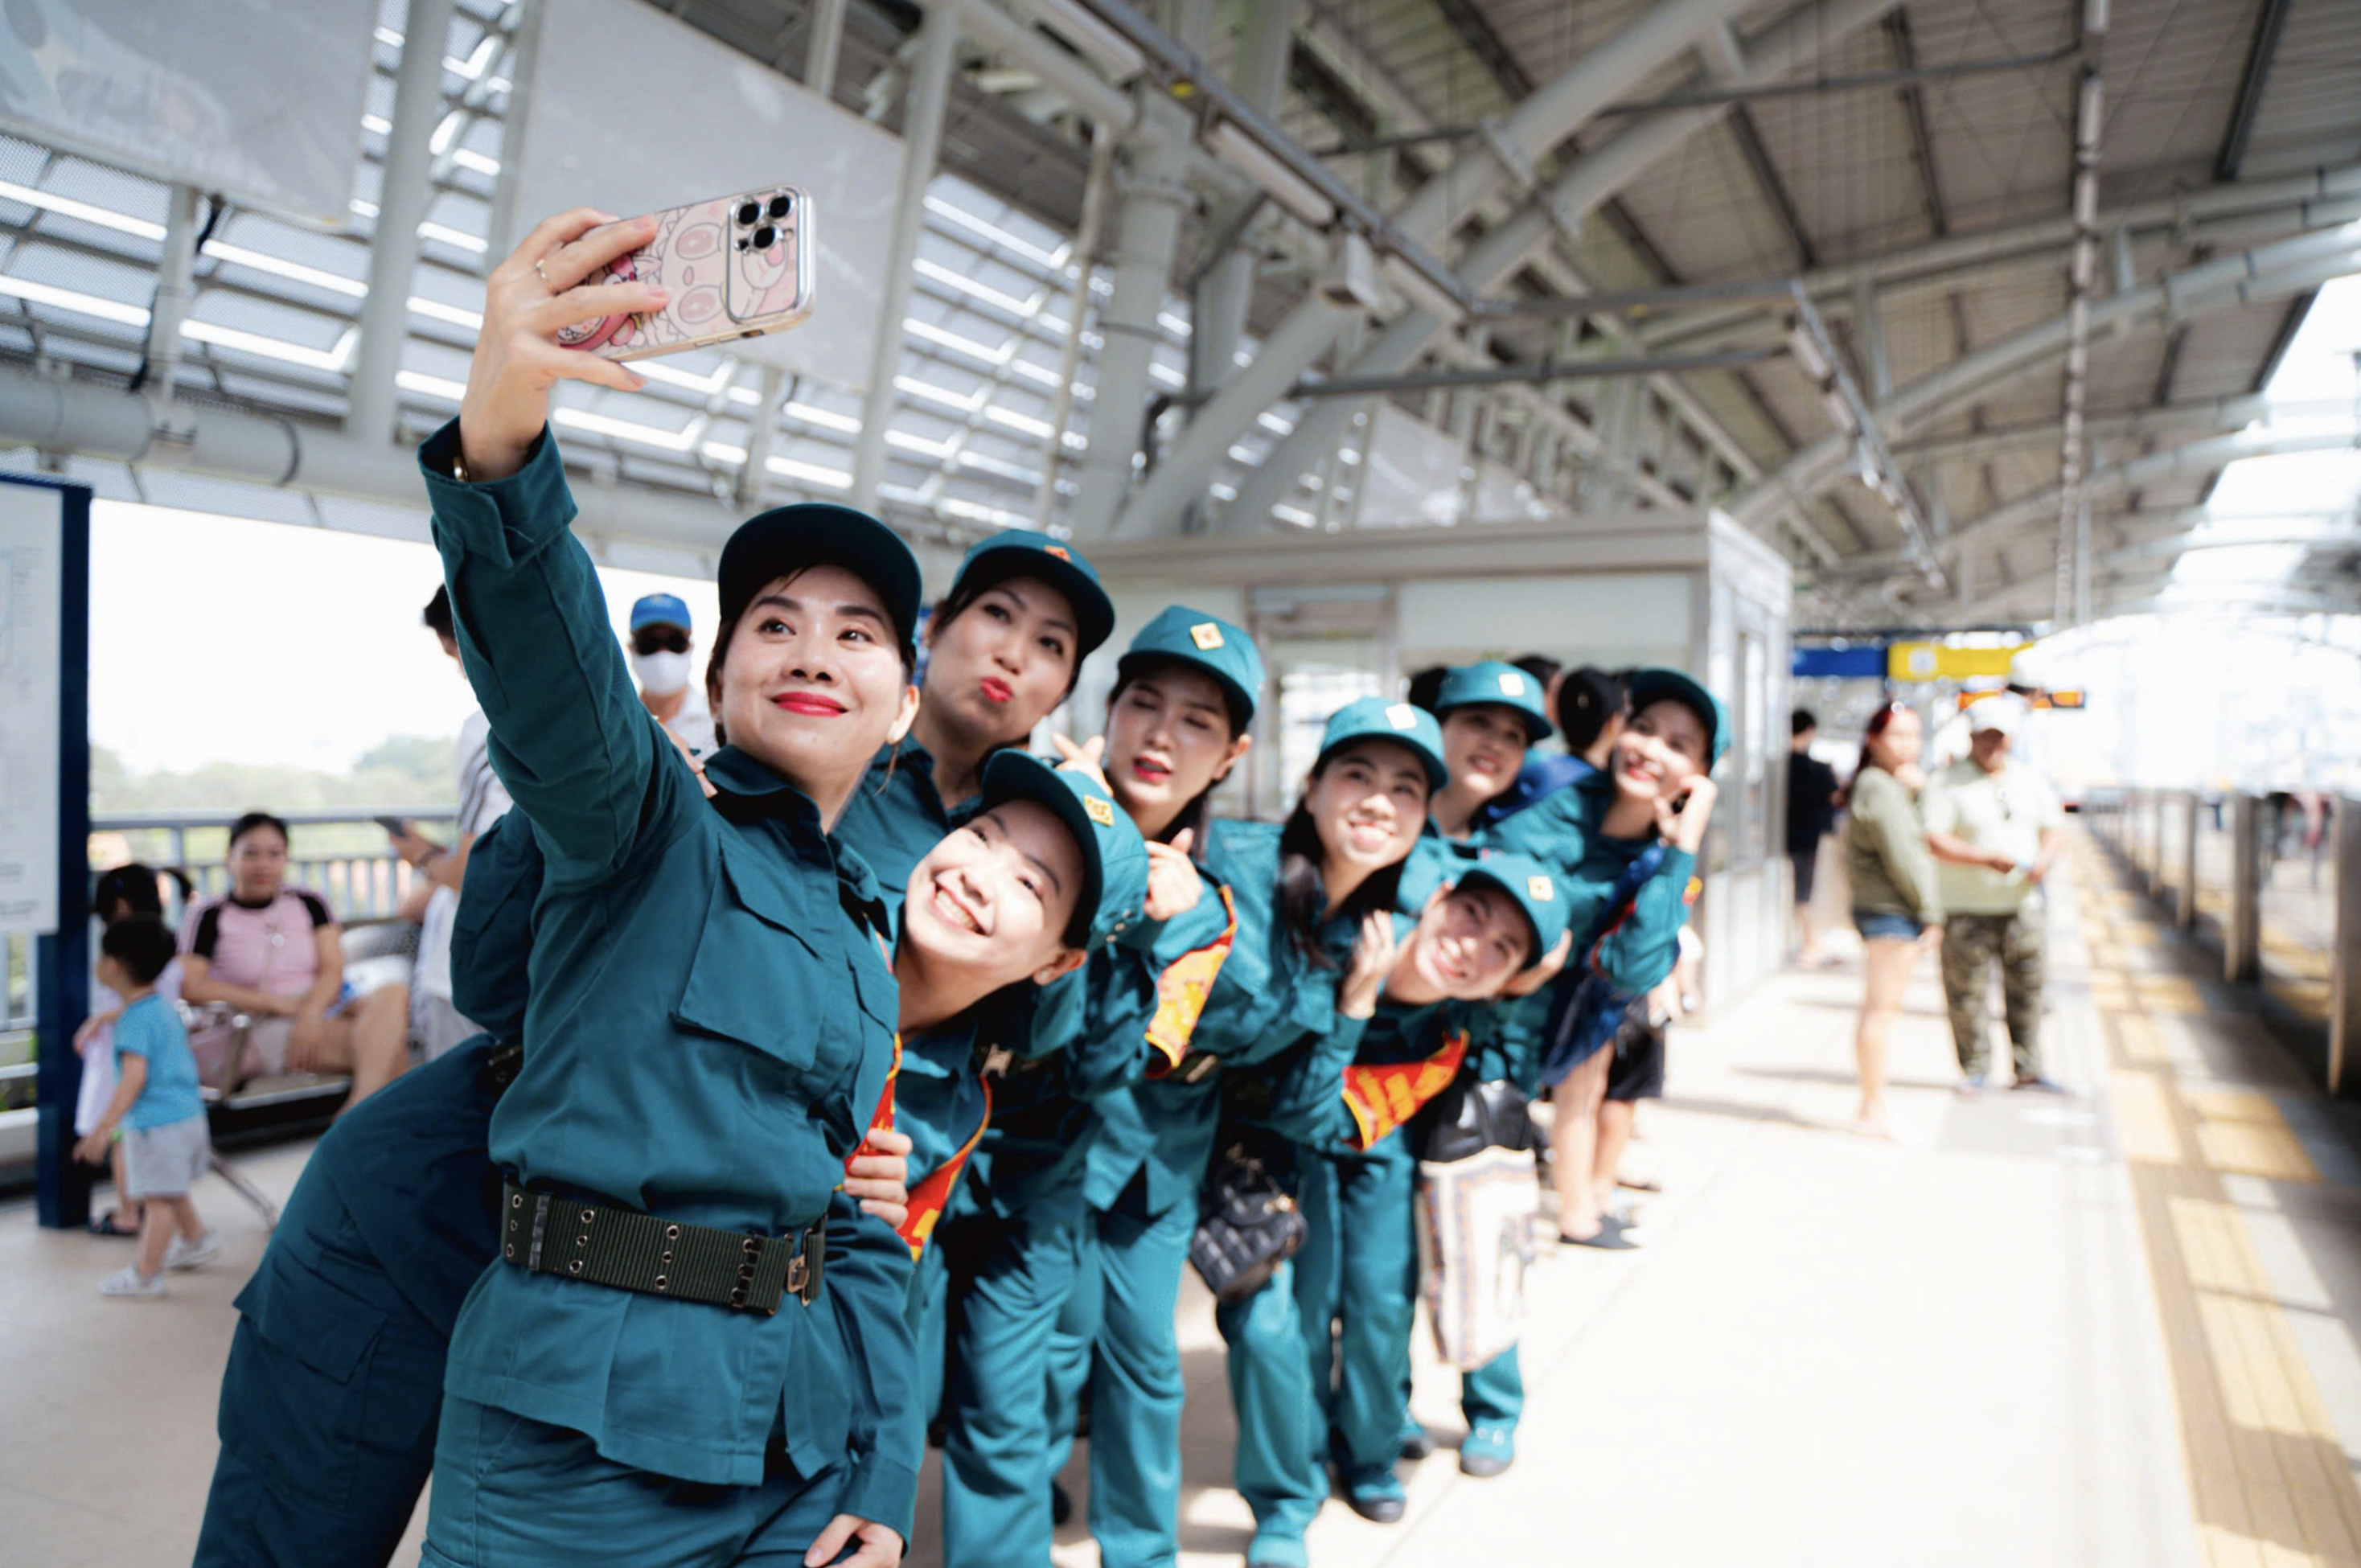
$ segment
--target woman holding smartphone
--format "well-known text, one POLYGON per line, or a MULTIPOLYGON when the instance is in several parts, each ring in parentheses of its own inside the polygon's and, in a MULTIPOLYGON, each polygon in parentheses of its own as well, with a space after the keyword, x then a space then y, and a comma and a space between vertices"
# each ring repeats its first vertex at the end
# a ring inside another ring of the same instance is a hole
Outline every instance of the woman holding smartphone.
POLYGON ((1063 1313, 1088 1310, 1099 1282, 1083 1266, 1092 1225, 1083 1193, 1103 1105, 1150 1072, 1169 1072, 1187 1052, 1202 1007, 1236 934, 1227 894, 1186 858, 1205 829, 1208 795, 1245 755, 1263 671, 1258 651, 1239 627, 1177 605, 1151 619, 1119 660, 1104 741, 1068 751, 1102 767, 1112 798, 1146 839, 1154 861, 1146 921, 1132 924, 1082 970, 1044 990, 1029 1026, 1029 1050, 1004 1060, 995 1082, 993 1121, 977 1157, 969 1210, 946 1238, 960 1270, 944 1423, 944 1556, 949 1568, 1032 1567, 1048 1560, 1052 1541, 1050 1367, 1053 1332, 1063 1313))
POLYGON ((838 1189, 886 1084, 899 1006, 873 875, 828 835, 880 748, 907 733, 918 702, 911 674, 919 573, 906 546, 873 518, 840 506, 794 506, 762 513, 734 532, 719 564, 721 621, 708 679, 723 747, 705 766, 715 797, 646 718, 615 641, 547 422, 551 388, 568 378, 629 389, 640 383, 623 366, 559 346, 560 331, 619 313, 661 310, 664 291, 644 283, 574 287, 651 236, 652 226, 579 209, 544 222, 492 274, 461 414, 421 449, 465 670, 490 724, 492 759, 544 853, 522 1066, 490 1121, 490 1154, 505 1170, 500 1255, 472 1289, 454 1331, 424 1555, 437 1568, 577 1562, 589 1552, 640 1563, 722 1563, 788 1552, 890 1568, 909 1529, 919 1455, 901 1436, 914 1357, 903 1316, 911 1261, 902 1237, 838 1189))
POLYGON ((1177 1550, 1180 1432, 1183 1396, 1175 1319, 1180 1279, 1198 1218, 1198 1201, 1222 1118, 1224 1080, 1254 1091, 1260 1122, 1280 1130, 1318 1123, 1333 1102, 1395 953, 1392 910, 1402 861, 1416 845, 1442 763, 1439 734, 1431 714, 1372 697, 1351 702, 1330 719, 1304 795, 1285 825, 1224 820, 1209 834, 1205 865, 1232 894, 1238 930, 1178 1067, 1104 1102, 1085 1189, 1096 1216, 1094 1258, 1102 1283, 1102 1315, 1093 1336, 1095 1356, 1062 1360, 1058 1398, 1068 1406, 1079 1397, 1080 1376, 1093 1365, 1090 1520, 1105 1568, 1170 1563, 1177 1550))

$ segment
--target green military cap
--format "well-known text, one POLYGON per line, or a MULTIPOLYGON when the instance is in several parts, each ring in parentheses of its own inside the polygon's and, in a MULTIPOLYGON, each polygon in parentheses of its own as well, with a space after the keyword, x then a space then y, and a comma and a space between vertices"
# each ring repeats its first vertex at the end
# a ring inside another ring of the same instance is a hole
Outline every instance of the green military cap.
POLYGON ((1682 671, 1658 666, 1633 670, 1628 680, 1631 713, 1635 714, 1656 701, 1671 700, 1691 708, 1706 729, 1708 745, 1708 773, 1720 760, 1731 745, 1730 725, 1725 706, 1701 684, 1682 671))
POLYGON ((1460 889, 1488 884, 1500 890, 1513 901, 1529 924, 1533 945, 1523 968, 1539 963, 1565 935, 1571 918, 1568 902, 1555 877, 1542 862, 1521 853, 1488 853, 1462 872, 1454 886, 1460 889))
POLYGON ((1089 948, 1127 930, 1143 918, 1150 861, 1142 837, 1130 817, 1090 774, 1078 769, 1061 768, 1012 747, 992 754, 982 774, 982 810, 1013 800, 1029 800, 1048 807, 1074 836, 1084 863, 1083 883, 1065 938, 1070 946, 1089 948))
POLYGON ((1436 697, 1433 710, 1439 718, 1455 708, 1488 703, 1512 708, 1525 720, 1531 744, 1547 738, 1555 731, 1544 707, 1543 683, 1513 664, 1499 661, 1486 661, 1448 670, 1436 697))
POLYGON ((862 579, 878 594, 895 628, 906 662, 911 661, 922 594, 921 569, 908 546, 882 521, 856 509, 834 503, 798 503, 768 510, 742 522, 723 547, 717 576, 721 625, 730 629, 757 592, 772 581, 814 565, 840 565, 862 579))
POLYGON ((1253 640, 1237 626, 1186 606, 1175 605, 1164 609, 1139 631, 1117 663, 1118 683, 1130 679, 1139 665, 1152 661, 1170 660, 1202 669, 1222 686, 1241 719, 1240 729, 1252 721, 1266 676, 1262 658, 1253 640))
POLYGON ((1366 696, 1348 703, 1329 718, 1316 765, 1323 763, 1339 749, 1354 740, 1368 738, 1387 740, 1412 750, 1424 765, 1433 789, 1443 789, 1448 779, 1439 724, 1433 714, 1405 702, 1389 702, 1378 696, 1366 696))
POLYGON ((1049 584, 1067 598, 1077 619, 1077 663, 1103 644, 1113 630, 1115 616, 1113 604, 1087 557, 1045 532, 1010 528, 978 542, 967 554, 952 584, 951 596, 982 589, 1016 576, 1033 576, 1049 584))

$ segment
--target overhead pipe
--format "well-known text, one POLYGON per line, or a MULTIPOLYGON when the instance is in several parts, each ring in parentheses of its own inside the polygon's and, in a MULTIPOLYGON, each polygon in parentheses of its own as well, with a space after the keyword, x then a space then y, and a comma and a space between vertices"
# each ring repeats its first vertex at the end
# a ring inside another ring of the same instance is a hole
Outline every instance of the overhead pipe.
MULTIPOLYGON (((1727 104, 1667 115, 1630 126, 1575 159, 1545 188, 1477 242, 1462 262, 1460 275, 1472 293, 1495 289, 1562 229, 1575 227, 1631 180, 1732 111, 1727 104)), ((1823 4, 1792 14, 1747 48, 1732 71, 1698 71, 1694 80, 1754 82, 1784 76, 1889 11, 1899 0, 1823 0, 1823 4)), ((1225 519, 1235 530, 1257 530, 1273 509, 1290 494, 1301 475, 1341 438, 1344 410, 1314 410, 1257 470, 1246 477, 1225 519)), ((1457 318, 1414 307, 1403 313, 1348 369, 1355 374, 1381 374, 1407 369, 1438 332, 1457 318)), ((1133 510, 1148 520, 1161 514, 1144 488, 1133 510)), ((1428 188, 1454 183, 1449 176, 1428 188)))
POLYGON ((367 277, 368 289, 359 318, 359 337, 348 383, 347 431, 368 441, 385 443, 395 438, 396 377, 408 334, 408 302, 418 251, 417 232, 433 199, 431 143, 443 104, 443 61, 456 0, 409 0, 367 277))
MULTIPOLYGON (((2293 294, 2361 266, 2361 223, 2296 237, 2165 276, 2155 284, 2092 306, 2088 330, 2134 330, 2170 322, 2192 320, 2257 301, 2293 294)), ((2066 350, 2072 326, 2069 315, 2062 314, 1942 367, 1901 389, 1878 411, 1879 422, 1888 438, 1905 436, 1931 422, 1958 403, 2038 369, 2066 350)), ((1839 478, 1852 441, 1840 430, 1816 441, 1791 457, 1779 472, 1732 504, 1732 516, 1758 527, 1789 500, 1810 502, 1839 478)))
MULTIPOLYGON (((1571 137, 1619 92, 1671 60, 1708 29, 1744 8, 1745 0, 1668 0, 1516 106, 1483 149, 1471 149, 1406 204, 1395 225, 1401 232, 1428 246, 1444 241, 1456 216, 1510 184, 1503 155, 1537 161, 1571 137)), ((1126 504, 1116 531, 1130 533, 1153 532, 1178 516, 1222 464, 1231 444, 1296 380, 1333 348, 1345 325, 1363 314, 1358 305, 1331 301, 1315 290, 1267 336, 1255 365, 1200 409, 1174 447, 1126 504)), ((1389 281, 1432 304, 1450 302, 1455 321, 1463 304, 1466 272, 1436 280, 1422 267, 1389 269, 1389 281)), ((1311 445, 1290 439, 1285 444, 1301 453, 1311 445)), ((1337 434, 1322 421, 1329 445, 1337 434)), ((1377 368, 1403 368, 1405 361, 1377 368)))
MULTIPOLYGON (((2235 430, 2257 421, 2273 425, 2349 416, 2354 406, 2349 399, 2274 400, 2267 395, 2257 393, 2212 399, 2188 400, 2118 414, 2086 416, 2083 428, 2087 441, 2142 441, 2169 434, 2235 430)), ((2059 430, 2056 421, 2045 420, 1960 435, 1928 438, 1896 445, 1894 454, 1904 462, 1975 461, 2023 449, 2055 445, 2059 430)))
POLYGON ((1067 332, 1060 347, 1059 370, 1047 425, 1041 483, 1036 498, 1034 526, 1037 531, 1049 530, 1058 496, 1058 480, 1066 465, 1065 438, 1071 421, 1085 317, 1091 304, 1099 241, 1113 176, 1115 134, 1104 126, 1094 130, 1080 220, 1071 253, 1077 275, 1068 306, 1067 332))

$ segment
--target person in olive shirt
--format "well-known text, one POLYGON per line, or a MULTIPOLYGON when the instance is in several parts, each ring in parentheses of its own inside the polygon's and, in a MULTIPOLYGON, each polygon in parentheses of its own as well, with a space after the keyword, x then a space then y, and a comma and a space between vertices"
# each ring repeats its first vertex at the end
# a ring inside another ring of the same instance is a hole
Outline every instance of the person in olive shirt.
POLYGON ((879 750, 910 728, 919 573, 907 547, 874 519, 842 506, 791 505, 750 519, 724 546, 717 576, 721 616, 707 684, 722 744, 699 778, 651 725, 623 663, 547 422, 555 380, 637 388, 626 367, 557 344, 565 327, 666 302, 653 283, 578 284, 653 236, 653 224, 578 209, 541 224, 492 274, 461 412, 420 452, 466 671, 489 722, 493 762, 544 851, 521 1067, 491 1118, 490 1154, 507 1172, 500 1255, 472 1288, 454 1330, 423 1558, 433 1568, 612 1560, 731 1562, 757 1553, 891 1568, 910 1530, 920 1453, 904 1427, 915 1357, 904 1316, 912 1261, 902 1236, 840 1190, 889 1078, 898 1009, 875 878, 829 833, 879 750))
POLYGON ((1863 943, 1864 991, 1855 1043, 1861 1093, 1855 1126, 1874 1136, 1890 1136, 1885 1102, 1886 1043, 1917 956, 1941 940, 1944 915, 1934 865, 1916 801, 1923 729, 1917 713, 1899 702, 1889 704, 1873 716, 1863 735, 1861 765, 1847 792, 1850 815, 1844 843, 1855 921, 1863 943))
POLYGON ((891 907, 897 904, 911 867, 972 811, 985 761, 1000 749, 1022 744, 1043 719, 1071 694, 1082 662, 1111 634, 1115 610, 1088 560, 1041 532, 1014 529, 989 536, 970 549, 950 587, 928 620, 920 707, 907 736, 880 751, 833 831, 872 867, 891 907))

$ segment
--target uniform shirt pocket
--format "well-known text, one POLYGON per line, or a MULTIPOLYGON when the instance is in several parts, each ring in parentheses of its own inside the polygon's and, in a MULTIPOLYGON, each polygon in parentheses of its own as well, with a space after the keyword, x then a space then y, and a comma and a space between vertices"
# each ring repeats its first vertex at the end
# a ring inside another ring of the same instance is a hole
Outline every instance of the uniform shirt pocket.
POLYGON ((798 1069, 808 1069, 817 1058, 828 1008, 826 967, 809 936, 802 901, 784 876, 766 868, 741 868, 726 851, 721 860, 688 977, 673 1017, 684 1029, 738 1041, 798 1069))

